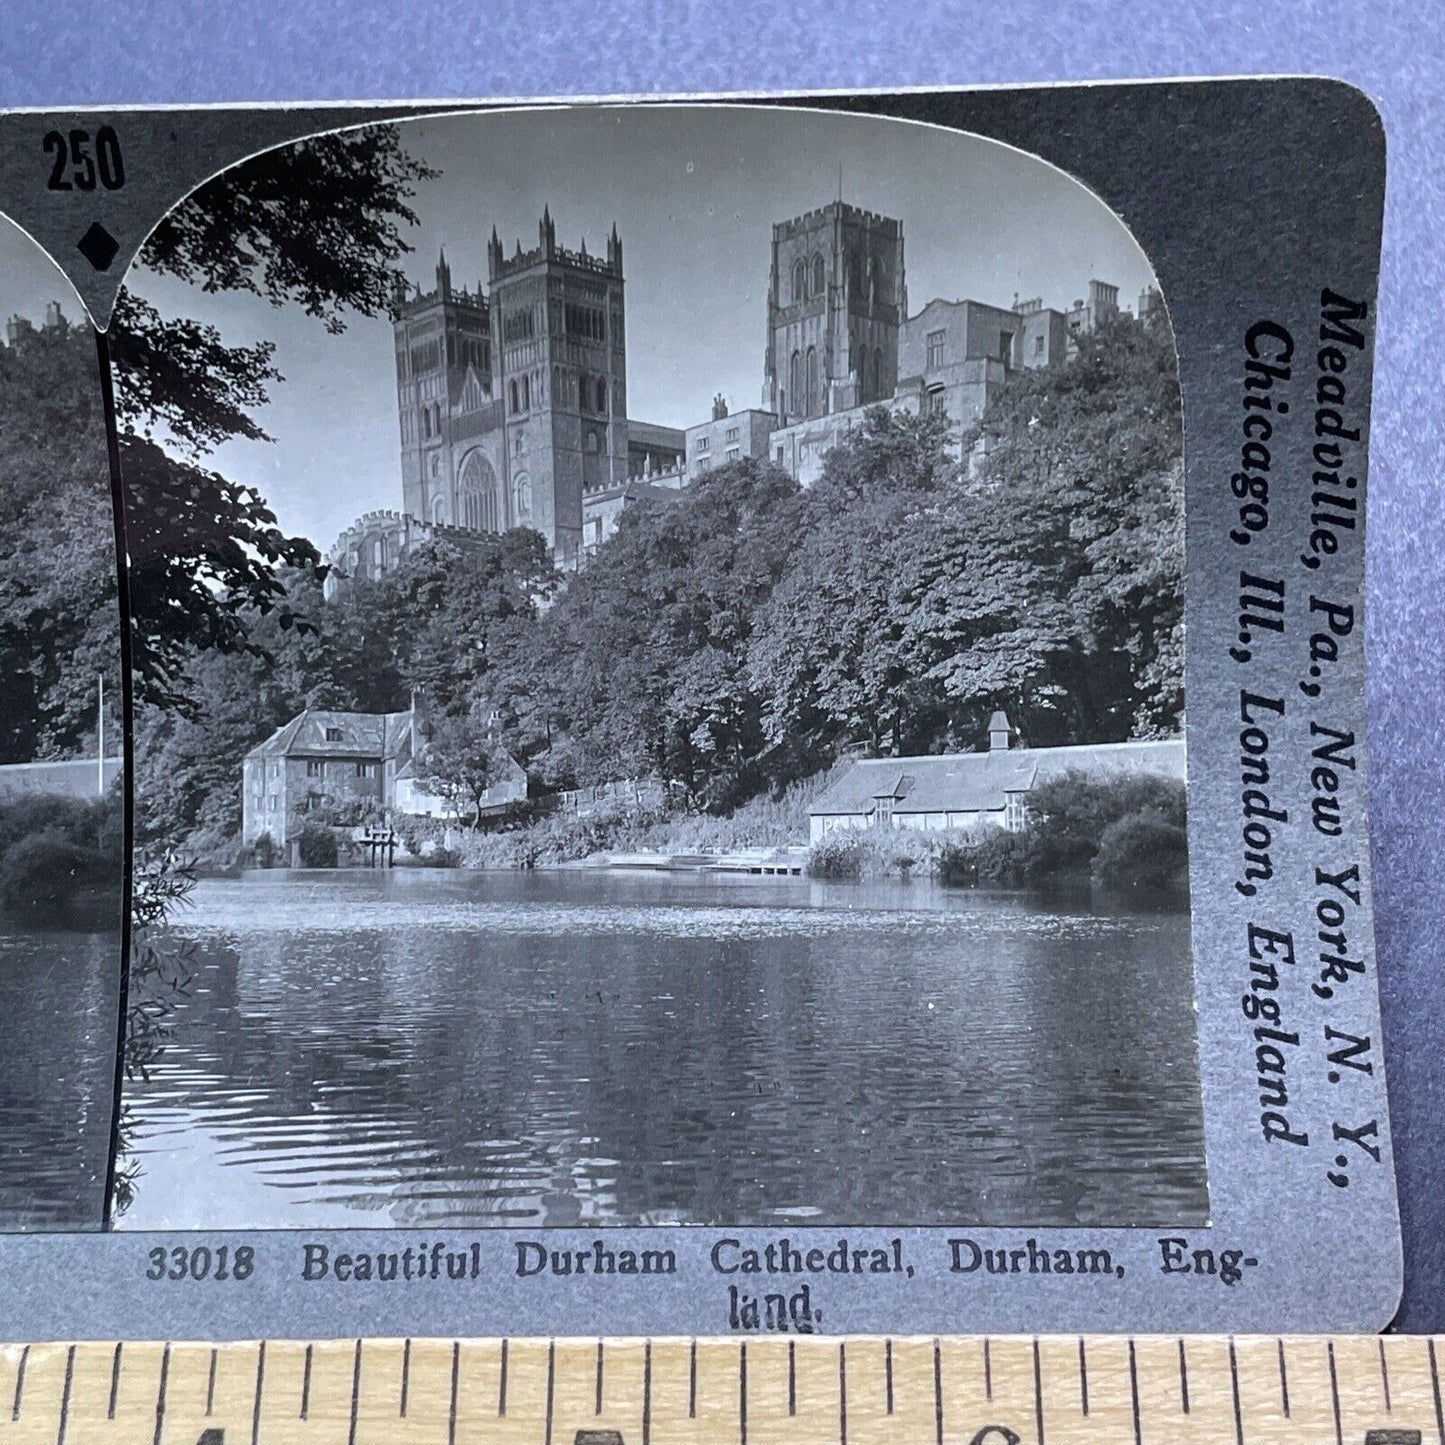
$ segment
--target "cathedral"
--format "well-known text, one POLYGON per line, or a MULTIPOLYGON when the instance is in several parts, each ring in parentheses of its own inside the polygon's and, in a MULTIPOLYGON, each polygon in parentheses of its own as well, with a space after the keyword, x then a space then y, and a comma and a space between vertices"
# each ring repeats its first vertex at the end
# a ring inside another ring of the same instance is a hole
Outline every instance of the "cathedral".
MULTIPOLYGON (((437 260, 435 289, 421 292, 399 281, 392 299, 402 491, 402 509, 367 513, 344 532, 329 555, 328 597, 349 577, 383 578, 414 545, 441 535, 464 549, 486 534, 529 526, 543 535, 558 566, 573 569, 610 536, 623 509, 641 499, 666 500, 715 466, 745 457, 774 463, 806 486, 821 476, 825 456, 861 426, 869 408, 944 415, 959 441, 1015 369, 1054 366, 1073 356, 1079 339, 1119 311, 1117 288, 1097 279, 1068 309, 1014 297, 1011 306, 936 298, 909 316, 902 222, 837 201, 772 226, 761 407, 733 413, 719 396, 709 419, 679 430, 628 417, 623 246, 615 224, 600 256, 558 245, 550 209, 544 209, 535 248, 507 253, 494 228, 487 246, 487 290, 455 288, 444 252, 437 260)), ((1140 317, 1163 308, 1157 290, 1140 296, 1140 317)))
POLYGON ((329 557, 333 578, 385 576, 411 545, 438 534, 458 542, 522 526, 542 533, 559 567, 576 567, 582 551, 584 497, 618 488, 638 471, 676 468, 683 456, 683 432, 627 420, 626 345, 622 242, 614 226, 601 256, 559 245, 548 209, 539 223, 537 246, 508 255, 494 228, 487 246, 487 289, 455 287, 444 251, 437 262, 434 290, 415 291, 399 281, 392 300, 402 491, 402 510, 368 513, 345 531, 329 557))

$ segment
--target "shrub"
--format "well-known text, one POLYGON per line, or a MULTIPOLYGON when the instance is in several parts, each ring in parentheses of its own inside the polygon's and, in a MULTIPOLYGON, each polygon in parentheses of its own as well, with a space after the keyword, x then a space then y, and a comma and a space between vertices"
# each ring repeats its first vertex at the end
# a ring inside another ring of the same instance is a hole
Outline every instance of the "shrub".
POLYGON ((1094 884, 1115 889, 1140 888, 1155 890, 1177 887, 1187 881, 1187 835, 1181 823, 1160 810, 1145 808, 1116 819, 1104 830, 1094 859, 1091 876, 1094 884))
POLYGON ((864 860, 864 846, 861 840, 853 835, 853 830, 836 830, 829 833, 811 848, 806 865, 807 876, 829 880, 857 880, 863 876, 864 860))
POLYGON ((113 910, 119 903, 119 860, 80 846, 57 831, 46 831, 25 837, 8 849, 0 862, 0 905, 9 913, 36 925, 55 926, 70 923, 76 906, 83 901, 95 903, 104 910, 113 910))
POLYGON ((299 836, 298 847, 301 865, 307 868, 335 868, 338 862, 338 846, 336 836, 332 829, 318 823, 306 823, 299 836))

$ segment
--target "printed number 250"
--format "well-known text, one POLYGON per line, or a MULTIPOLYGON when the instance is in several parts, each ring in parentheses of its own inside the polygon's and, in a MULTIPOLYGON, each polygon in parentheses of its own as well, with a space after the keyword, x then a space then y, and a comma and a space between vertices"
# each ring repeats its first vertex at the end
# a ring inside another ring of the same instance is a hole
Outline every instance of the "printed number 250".
POLYGON ((108 190, 119 190, 125 182, 124 164, 118 139, 112 127, 104 125, 97 129, 92 140, 90 132, 83 129, 72 129, 66 134, 54 129, 46 134, 42 146, 53 162, 46 188, 55 191, 94 191, 98 183, 108 190))
POLYGON ((239 1245, 232 1251, 224 1244, 213 1250, 206 1246, 166 1248, 160 1245, 149 1251, 149 1265, 145 1276, 152 1281, 164 1280, 246 1280, 254 1273, 255 1251, 252 1245, 239 1245))

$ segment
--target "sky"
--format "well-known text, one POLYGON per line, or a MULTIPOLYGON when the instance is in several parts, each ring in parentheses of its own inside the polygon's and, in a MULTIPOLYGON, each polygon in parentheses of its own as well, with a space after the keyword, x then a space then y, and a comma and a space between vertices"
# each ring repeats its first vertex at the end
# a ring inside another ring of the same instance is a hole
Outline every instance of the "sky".
MULTIPOLYGON (((623 241, 627 313, 629 415, 636 419, 681 427, 706 419, 719 391, 734 410, 761 404, 771 225, 831 201, 840 191, 848 203, 902 220, 910 313, 937 296, 1010 305, 1016 294, 1065 308, 1097 277, 1119 286, 1121 303, 1131 305, 1153 277, 1148 261, 1118 218, 1086 188, 1035 157, 981 138, 885 118, 764 107, 549 108, 427 119, 400 126, 404 147, 442 174, 418 185, 406 269, 413 282, 432 288, 438 249, 444 245, 456 287, 485 281, 485 244, 495 224, 506 250, 535 247, 542 206, 550 206, 559 244, 601 252, 614 221, 623 241)), ((390 321, 356 317, 338 337, 300 311, 242 294, 211 296, 175 280, 135 273, 130 282, 165 312, 214 323, 232 345, 271 339, 282 376, 259 420, 274 442, 228 442, 208 462, 234 480, 257 486, 288 531, 311 537, 323 550, 361 512, 402 504, 390 321)), ((0 310, 38 317, 52 296, 78 317, 68 285, 21 233, 0 222, 0 310)))

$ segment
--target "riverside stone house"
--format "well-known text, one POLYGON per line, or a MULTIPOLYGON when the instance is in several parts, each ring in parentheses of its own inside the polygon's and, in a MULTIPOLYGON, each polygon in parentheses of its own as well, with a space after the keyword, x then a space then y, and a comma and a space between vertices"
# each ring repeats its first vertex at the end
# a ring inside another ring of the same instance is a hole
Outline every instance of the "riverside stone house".
POLYGON ((809 806, 810 842, 816 843, 834 829, 879 826, 935 831, 1000 827, 1016 832, 1025 826, 1029 793, 1041 784, 1073 771, 1096 777, 1131 773, 1186 780, 1186 751, 1184 738, 1037 748, 1012 746, 1013 734, 1006 715, 997 711, 989 722, 989 749, 983 752, 858 760, 809 806))
MULTIPOLYGON (((425 746, 418 731, 416 710, 379 714, 307 709, 250 751, 243 760, 243 845, 249 847, 266 833, 279 848, 288 846, 308 823, 319 820, 350 833, 373 823, 398 822, 404 817, 427 817, 449 822, 460 821, 452 804, 426 790, 416 775, 417 753, 425 746)), ((497 780, 482 799, 482 814, 498 813, 527 797, 526 772, 508 756, 497 780)))

